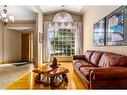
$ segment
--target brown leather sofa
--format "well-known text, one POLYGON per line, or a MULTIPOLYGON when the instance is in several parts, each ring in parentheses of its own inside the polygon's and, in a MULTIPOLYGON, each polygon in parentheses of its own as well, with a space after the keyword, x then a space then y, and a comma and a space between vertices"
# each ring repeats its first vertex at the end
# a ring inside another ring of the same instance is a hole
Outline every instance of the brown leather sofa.
POLYGON ((83 82, 86 87, 90 89, 126 89, 127 87, 127 56, 122 55, 113 53, 99 51, 95 51, 87 50, 84 55, 74 55, 73 58, 73 65, 74 69, 77 73, 83 82))

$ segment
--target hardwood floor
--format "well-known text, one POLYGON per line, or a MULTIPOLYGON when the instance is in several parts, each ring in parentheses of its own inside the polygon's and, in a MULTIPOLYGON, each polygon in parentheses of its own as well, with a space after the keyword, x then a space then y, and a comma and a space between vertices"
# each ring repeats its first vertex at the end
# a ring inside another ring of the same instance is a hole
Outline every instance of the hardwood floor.
MULTIPOLYGON (((34 81, 35 74, 31 72, 28 73, 23 76, 18 80, 13 83, 9 84, 6 88, 5 86, 5 89, 12 89, 12 90, 16 89, 20 90, 21 89, 51 89, 51 88, 50 86, 46 86, 46 87, 42 84, 36 84, 34 81)), ((68 84, 65 85, 64 83, 60 85, 60 87, 56 89, 86 89, 82 82, 76 73, 73 69, 72 64, 71 62, 66 62, 64 63, 64 62, 59 64, 62 64, 60 65, 69 69, 69 73, 67 75, 69 80, 68 84)))
POLYGON ((0 89, 2 89, 8 85, 9 84, 15 81, 21 77, 28 72, 30 72, 34 67, 32 63, 30 64, 28 64, 20 66, 15 66, 14 63, 11 63, 7 64, 1 64, 0 67, 0 89))

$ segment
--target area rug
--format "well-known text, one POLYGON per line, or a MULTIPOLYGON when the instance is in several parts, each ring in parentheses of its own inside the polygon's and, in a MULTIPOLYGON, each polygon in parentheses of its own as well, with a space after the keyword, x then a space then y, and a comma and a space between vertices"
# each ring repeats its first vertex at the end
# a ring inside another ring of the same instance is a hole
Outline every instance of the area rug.
POLYGON ((20 66, 30 64, 32 62, 22 61, 20 61, 18 62, 11 63, 15 66, 20 66))

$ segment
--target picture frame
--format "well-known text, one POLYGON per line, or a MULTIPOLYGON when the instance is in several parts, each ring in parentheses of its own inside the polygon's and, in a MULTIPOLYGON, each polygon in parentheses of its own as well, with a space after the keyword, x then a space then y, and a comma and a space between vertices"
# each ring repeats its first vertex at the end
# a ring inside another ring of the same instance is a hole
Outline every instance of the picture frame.
POLYGON ((93 42, 94 46, 123 46, 127 45, 127 6, 122 6, 118 8, 114 11, 110 13, 110 14, 98 21, 94 24, 93 35, 93 42))
POLYGON ((94 33, 93 31, 94 41, 93 42, 94 46, 104 46, 105 44, 105 33, 106 29, 105 31, 106 27, 106 19, 104 16, 104 18, 100 20, 94 24, 94 33))
POLYGON ((124 12, 124 42, 123 40, 124 45, 127 45, 127 6, 124 6, 123 10, 124 12))
POLYGON ((124 6, 120 7, 107 16, 106 17, 106 45, 109 46, 120 46, 125 45, 124 43, 125 39, 124 38, 125 34, 124 36, 125 31, 124 26, 124 7, 122 7, 124 6))

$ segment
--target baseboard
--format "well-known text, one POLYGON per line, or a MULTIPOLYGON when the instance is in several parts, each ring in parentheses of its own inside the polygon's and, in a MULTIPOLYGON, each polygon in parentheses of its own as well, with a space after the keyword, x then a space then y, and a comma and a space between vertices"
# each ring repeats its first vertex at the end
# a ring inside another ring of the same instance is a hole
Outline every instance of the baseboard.
MULTIPOLYGON (((58 62, 72 62, 72 57, 68 56, 56 56, 58 62)), ((51 56, 50 61, 52 62, 54 57, 51 56)))

